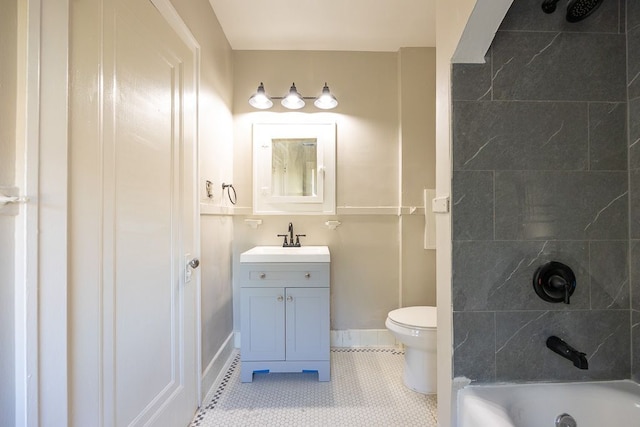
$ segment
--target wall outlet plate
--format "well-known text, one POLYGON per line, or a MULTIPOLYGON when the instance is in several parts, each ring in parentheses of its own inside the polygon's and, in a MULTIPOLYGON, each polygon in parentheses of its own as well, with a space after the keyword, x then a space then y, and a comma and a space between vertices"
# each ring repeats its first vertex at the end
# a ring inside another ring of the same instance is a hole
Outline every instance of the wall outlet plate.
POLYGON ((450 211, 450 199, 448 195, 446 196, 437 197, 433 199, 432 200, 432 211, 435 213, 449 213, 450 211))

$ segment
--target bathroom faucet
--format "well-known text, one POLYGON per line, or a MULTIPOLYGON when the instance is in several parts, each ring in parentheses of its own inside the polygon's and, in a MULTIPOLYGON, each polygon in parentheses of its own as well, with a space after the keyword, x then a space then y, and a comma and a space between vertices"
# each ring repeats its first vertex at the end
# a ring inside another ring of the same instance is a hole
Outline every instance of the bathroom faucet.
POLYGON ((277 237, 284 237, 283 247, 299 247, 301 246, 300 242, 299 237, 306 237, 306 234, 296 234, 294 242, 294 233, 293 224, 290 222, 288 225, 288 234, 278 234, 277 237))
POLYGON ((293 225, 291 221, 288 225, 288 231, 290 238, 290 244, 293 244, 294 242, 293 225))
POLYGON ((588 369, 588 362, 586 358, 586 354, 576 350, 561 339, 556 336, 550 336, 546 342, 547 347, 556 353, 569 360, 573 362, 574 366, 580 369, 588 369))

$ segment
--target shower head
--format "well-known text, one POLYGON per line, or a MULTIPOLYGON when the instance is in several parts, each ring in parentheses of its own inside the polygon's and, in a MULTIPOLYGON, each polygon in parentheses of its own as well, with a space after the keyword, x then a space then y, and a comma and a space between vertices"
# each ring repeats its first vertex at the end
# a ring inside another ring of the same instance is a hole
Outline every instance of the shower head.
MULTIPOLYGON (((579 22, 587 17, 599 7, 603 0, 570 0, 567 7, 566 20, 572 23, 579 22)), ((556 9, 557 4, 560 0, 544 0, 542 4, 542 9, 545 13, 549 14, 553 13, 556 9)))
POLYGON ((556 6, 559 0, 545 0, 542 4, 542 9, 545 13, 550 14, 556 11, 556 6))
POLYGON ((594 12, 600 5, 603 0, 571 0, 567 7, 567 13, 566 17, 567 21, 572 23, 580 21, 584 19, 594 12))

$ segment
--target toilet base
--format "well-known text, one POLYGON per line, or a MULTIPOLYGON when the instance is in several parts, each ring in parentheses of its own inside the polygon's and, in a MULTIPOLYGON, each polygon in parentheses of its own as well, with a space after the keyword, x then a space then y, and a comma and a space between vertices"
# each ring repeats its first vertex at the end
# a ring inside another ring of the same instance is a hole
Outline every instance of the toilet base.
POLYGON ((422 350, 405 346, 405 350, 403 374, 403 380, 405 385, 410 389, 419 393, 428 394, 436 393, 437 389, 436 353, 433 351, 422 350))

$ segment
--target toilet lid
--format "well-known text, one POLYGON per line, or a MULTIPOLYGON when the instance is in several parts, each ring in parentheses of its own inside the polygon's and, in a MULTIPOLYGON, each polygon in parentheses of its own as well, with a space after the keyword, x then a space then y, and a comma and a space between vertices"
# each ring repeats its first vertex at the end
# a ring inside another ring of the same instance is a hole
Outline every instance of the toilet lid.
POLYGON ((414 306, 412 307, 407 307, 394 310, 388 313, 388 316, 393 322, 411 327, 430 328, 437 328, 437 311, 436 307, 426 306, 414 306))

